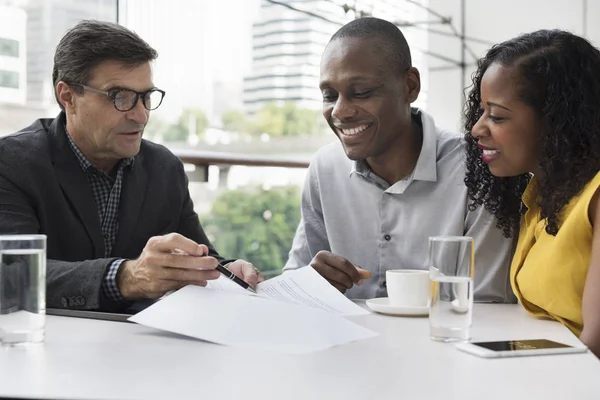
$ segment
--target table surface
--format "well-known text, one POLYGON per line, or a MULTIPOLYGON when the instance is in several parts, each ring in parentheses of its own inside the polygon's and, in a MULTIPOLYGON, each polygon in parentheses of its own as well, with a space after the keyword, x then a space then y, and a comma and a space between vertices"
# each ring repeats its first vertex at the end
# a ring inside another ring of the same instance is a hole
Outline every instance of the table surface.
MULTIPOLYGON (((296 356, 231 348, 160 331, 129 323, 51 316, 47 317, 46 344, 32 348, 0 348, 0 396, 13 397, 78 399, 199 399, 419 399, 561 399, 600 399, 600 362, 592 353, 499 359, 483 359, 459 351, 451 344, 433 342, 428 338, 428 318, 403 318, 374 314, 352 318, 355 322, 379 332, 380 336, 316 353, 296 356)), ((532 318, 517 305, 476 304, 474 308, 473 340, 549 339, 580 346, 578 339, 559 323, 532 318)))

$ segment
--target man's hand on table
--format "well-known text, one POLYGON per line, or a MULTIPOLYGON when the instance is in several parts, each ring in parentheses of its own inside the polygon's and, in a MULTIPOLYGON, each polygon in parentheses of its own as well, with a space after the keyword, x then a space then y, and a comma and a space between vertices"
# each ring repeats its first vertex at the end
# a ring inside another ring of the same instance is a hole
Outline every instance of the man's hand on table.
POLYGON ((332 285, 342 293, 356 285, 361 285, 364 279, 371 279, 371 273, 352 263, 344 258, 328 251, 319 251, 310 263, 312 267, 332 285))

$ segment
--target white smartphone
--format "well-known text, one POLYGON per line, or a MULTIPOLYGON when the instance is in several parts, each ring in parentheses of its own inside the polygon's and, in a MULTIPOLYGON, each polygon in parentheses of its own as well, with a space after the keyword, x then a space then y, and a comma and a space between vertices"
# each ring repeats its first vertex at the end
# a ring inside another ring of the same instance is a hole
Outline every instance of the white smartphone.
POLYGON ((572 346, 545 339, 538 339, 534 340, 518 340, 504 341, 482 342, 466 342, 455 345, 460 350, 478 356, 486 358, 529 356, 560 354, 583 353, 587 351, 587 347, 583 346, 572 346))

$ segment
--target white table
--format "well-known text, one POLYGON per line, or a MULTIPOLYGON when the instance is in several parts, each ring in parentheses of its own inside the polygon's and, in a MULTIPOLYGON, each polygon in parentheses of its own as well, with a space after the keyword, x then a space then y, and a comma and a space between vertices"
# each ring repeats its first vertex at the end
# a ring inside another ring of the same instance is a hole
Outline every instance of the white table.
MULTIPOLYGON (((428 320, 424 318, 399 318, 374 315, 353 318, 359 323, 380 333, 378 337, 304 356, 291 356, 230 348, 183 337, 128 323, 48 316, 46 344, 34 349, 0 348, 0 396, 13 397, 98 399, 308 399, 499 399, 503 400, 526 399, 600 399, 600 361, 590 353, 584 354, 501 359, 483 359, 460 352, 451 345, 431 341, 428 336, 428 320)), ((475 305, 473 339, 491 340, 547 338, 571 344, 579 344, 578 339, 559 323, 531 318, 518 305, 475 305)))

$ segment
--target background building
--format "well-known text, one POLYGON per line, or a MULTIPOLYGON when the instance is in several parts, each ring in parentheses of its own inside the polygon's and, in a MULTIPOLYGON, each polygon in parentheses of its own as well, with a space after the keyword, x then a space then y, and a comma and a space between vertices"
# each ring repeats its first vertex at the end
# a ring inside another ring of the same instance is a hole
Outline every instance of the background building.
POLYGON ((115 0, 29 0, 26 8, 27 16, 27 42, 31 44, 28 48, 27 59, 27 101, 39 107, 51 107, 57 110, 56 101, 54 97, 51 76, 55 48, 61 37, 80 20, 91 18, 112 21, 116 20, 115 0))
MULTIPOLYGON (((259 17, 252 29, 252 73, 244 81, 244 104, 247 111, 252 113, 262 108, 269 102, 294 101, 299 108, 318 109, 322 103, 318 86, 319 65, 322 52, 330 37, 338 28, 344 17, 343 10, 336 4, 322 1, 311 7, 311 12, 331 20, 329 21, 311 16, 262 0, 259 17)), ((302 7, 305 1, 286 0, 285 3, 302 7)))
MULTIPOLYGON (((252 28, 252 63, 251 74, 244 79, 244 105, 247 112, 253 113, 263 108, 269 103, 295 102, 298 108, 321 109, 322 99, 318 86, 320 58, 326 45, 335 31, 358 15, 370 15, 385 18, 391 21, 411 21, 419 18, 425 13, 424 9, 407 2, 384 0, 376 0, 357 2, 355 8, 351 8, 345 2, 298 0, 279 0, 292 8, 266 0, 262 0, 258 17, 252 28), (303 10, 307 13, 296 11, 303 10)), ((407 35, 407 39, 418 49, 427 48, 427 35, 417 30, 407 35)), ((414 64, 419 66, 421 70, 426 71, 425 60, 419 50, 414 50, 414 64)), ((420 103, 425 105, 426 87, 420 103)))
POLYGON ((25 104, 26 100, 27 86, 27 75, 26 71, 27 53, 26 28, 26 14, 23 9, 14 5, 0 5, 0 103, 17 104, 25 104))
POLYGON ((59 109, 54 97, 51 79, 54 52, 58 42, 65 32, 81 20, 91 18, 112 21, 116 21, 116 2, 112 0, 0 0, 0 136, 14 132, 29 125, 34 119, 55 116, 59 109))

